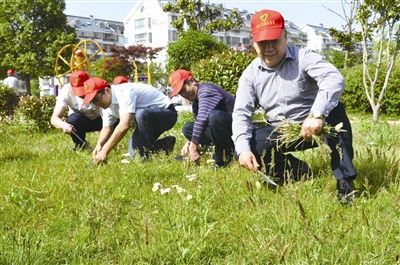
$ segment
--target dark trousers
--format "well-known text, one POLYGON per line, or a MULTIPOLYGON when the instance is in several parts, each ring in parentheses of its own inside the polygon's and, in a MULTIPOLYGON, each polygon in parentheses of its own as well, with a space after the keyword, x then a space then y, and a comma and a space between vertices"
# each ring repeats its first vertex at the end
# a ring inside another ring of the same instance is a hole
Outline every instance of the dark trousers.
POLYGON ((158 152, 165 147, 165 137, 161 139, 158 139, 161 134, 166 131, 172 128, 175 124, 177 120, 177 113, 172 104, 169 108, 165 109, 157 107, 151 107, 144 109, 140 109, 136 111, 135 115, 135 119, 136 127, 131 137, 131 146, 133 150, 138 149, 141 156, 145 156, 149 152, 158 152))
MULTIPOLYGON (((251 141, 251 148, 259 163, 264 162, 266 168, 267 174, 271 174, 281 177, 285 175, 285 171, 291 173, 294 179, 298 178, 303 174, 309 173, 309 169, 306 163, 289 154, 285 154, 288 152, 298 151, 316 147, 318 146, 310 141, 308 142, 299 140, 284 146, 279 140, 280 134, 275 131, 275 127, 271 125, 267 125, 253 130, 253 135, 251 141), (263 161, 260 160, 264 154, 263 161)), ((343 106, 340 102, 331 112, 325 120, 327 124, 334 126, 340 123, 344 123, 342 129, 345 130, 334 137, 325 137, 324 142, 327 143, 331 150, 331 168, 336 179, 348 178, 353 179, 356 177, 356 171, 352 161, 353 157, 352 134, 351 126, 343 106)))
MULTIPOLYGON (((199 140, 199 144, 204 145, 209 145, 214 144, 215 150, 214 158, 216 162, 223 162, 223 154, 225 150, 226 159, 230 161, 234 145, 231 138, 232 134, 232 114, 224 111, 218 110, 214 110, 209 113, 208 120, 208 125, 205 130, 205 133, 201 136, 199 140)), ((182 129, 182 133, 183 133, 186 139, 190 141, 192 137, 194 122, 187 122, 182 129)))
POLYGON ((86 133, 89 132, 100 131, 102 128, 102 119, 103 118, 99 117, 93 120, 88 118, 80 113, 73 113, 67 117, 66 122, 74 126, 76 135, 72 134, 71 133, 71 137, 73 141, 76 145, 81 146, 86 142, 86 133))

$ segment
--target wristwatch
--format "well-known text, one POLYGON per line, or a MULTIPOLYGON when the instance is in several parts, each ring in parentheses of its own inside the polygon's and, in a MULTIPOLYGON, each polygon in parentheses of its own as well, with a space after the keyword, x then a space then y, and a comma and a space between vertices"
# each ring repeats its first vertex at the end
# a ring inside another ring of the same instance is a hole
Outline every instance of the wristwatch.
POLYGON ((315 112, 311 112, 308 116, 309 118, 320 119, 324 119, 324 118, 323 114, 319 111, 313 111, 315 112))

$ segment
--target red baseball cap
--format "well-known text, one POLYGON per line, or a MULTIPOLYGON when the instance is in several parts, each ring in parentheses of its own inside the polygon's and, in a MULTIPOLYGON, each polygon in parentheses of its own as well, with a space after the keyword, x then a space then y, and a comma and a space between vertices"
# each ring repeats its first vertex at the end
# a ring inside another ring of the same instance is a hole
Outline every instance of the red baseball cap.
POLYGON ((181 69, 179 69, 170 74, 169 78, 169 82, 172 88, 171 97, 173 97, 177 95, 180 91, 182 89, 183 85, 184 82, 192 77, 192 73, 189 71, 181 69))
POLYGON ((84 89, 85 95, 84 100, 84 104, 88 104, 91 102, 98 92, 104 89, 110 85, 106 81, 102 79, 97 77, 93 77, 84 82, 84 89))
POLYGON ((85 95, 84 86, 84 82, 90 78, 87 72, 78 70, 80 71, 78 71, 72 72, 71 76, 70 77, 70 81, 71 89, 74 95, 77 96, 83 96, 85 95))
POLYGON ((128 82, 128 78, 124 76, 118 76, 114 78, 113 83, 114 84, 119 84, 126 83, 128 82))
POLYGON ((256 42, 268 40, 275 40, 280 39, 281 33, 285 26, 284 23, 284 19, 280 13, 276 11, 264 9, 257 12, 252 16, 251 21, 251 30, 253 42, 256 42))
POLYGON ((12 69, 8 69, 7 72, 8 77, 9 76, 13 75, 15 71, 12 69))

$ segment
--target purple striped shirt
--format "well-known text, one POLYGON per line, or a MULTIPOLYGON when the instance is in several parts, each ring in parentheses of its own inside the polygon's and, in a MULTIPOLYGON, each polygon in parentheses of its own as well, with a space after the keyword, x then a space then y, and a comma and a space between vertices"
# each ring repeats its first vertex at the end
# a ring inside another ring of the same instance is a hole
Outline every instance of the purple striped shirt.
POLYGON ((213 110, 220 110, 225 111, 229 113, 233 112, 235 97, 231 94, 227 92, 220 87, 214 84, 210 83, 198 83, 198 98, 193 102, 192 109, 195 120, 194 125, 192 137, 191 141, 195 144, 199 144, 199 140, 201 136, 205 131, 208 124, 208 119, 209 113, 213 110))

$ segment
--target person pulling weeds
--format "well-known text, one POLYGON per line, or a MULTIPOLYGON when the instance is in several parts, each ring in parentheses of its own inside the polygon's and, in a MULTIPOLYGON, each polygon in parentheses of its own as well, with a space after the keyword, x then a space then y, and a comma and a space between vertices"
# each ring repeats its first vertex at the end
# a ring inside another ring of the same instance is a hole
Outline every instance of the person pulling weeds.
POLYGON ((301 176, 311 174, 308 165, 288 152, 303 150, 317 146, 311 139, 320 135, 325 123, 333 126, 342 123, 343 127, 337 134, 323 138, 331 150, 331 167, 337 183, 337 195, 340 201, 351 202, 354 192, 354 186, 353 182, 356 177, 356 170, 352 162, 353 156, 352 135, 351 126, 343 105, 338 101, 344 89, 344 80, 339 71, 331 64, 326 61, 318 54, 308 49, 289 46, 283 16, 277 11, 263 9, 254 14, 251 19, 251 29, 253 45, 258 55, 246 69, 240 77, 233 114, 233 139, 237 156, 240 165, 254 172, 258 171, 261 164, 264 163, 267 175, 271 175, 282 182, 287 176, 298 180, 301 176), (301 125, 300 134, 301 139, 290 142, 282 142, 282 132, 278 130, 280 125, 289 121, 301 125), (252 121, 252 116, 258 106, 265 111, 268 121, 266 126, 254 128, 252 121))
POLYGON ((109 153, 126 134, 131 124, 134 123, 136 127, 131 138, 132 150, 134 150, 134 154, 139 153, 142 158, 147 159, 151 153, 162 151, 168 153, 172 152, 176 139, 172 136, 168 136, 158 139, 160 135, 172 128, 176 122, 177 118, 177 113, 172 103, 162 92, 151 86, 140 83, 132 83, 128 82, 111 86, 104 80, 98 77, 94 77, 84 82, 84 88, 85 92, 84 103, 87 104, 91 103, 103 108, 103 126, 96 146, 93 152, 93 159, 95 163, 105 162, 109 153))
POLYGON ((179 94, 184 98, 192 102, 192 109, 194 122, 186 122, 182 128, 182 132, 187 140, 181 151, 181 155, 188 155, 191 161, 195 162, 199 161, 200 157, 199 145, 214 145, 214 164, 215 168, 225 167, 231 161, 233 154, 234 145, 231 138, 232 134, 232 113, 235 100, 235 97, 217 85, 212 83, 199 83, 193 76, 191 72, 183 69, 179 69, 170 74, 169 81, 172 87, 171 98, 179 94))

